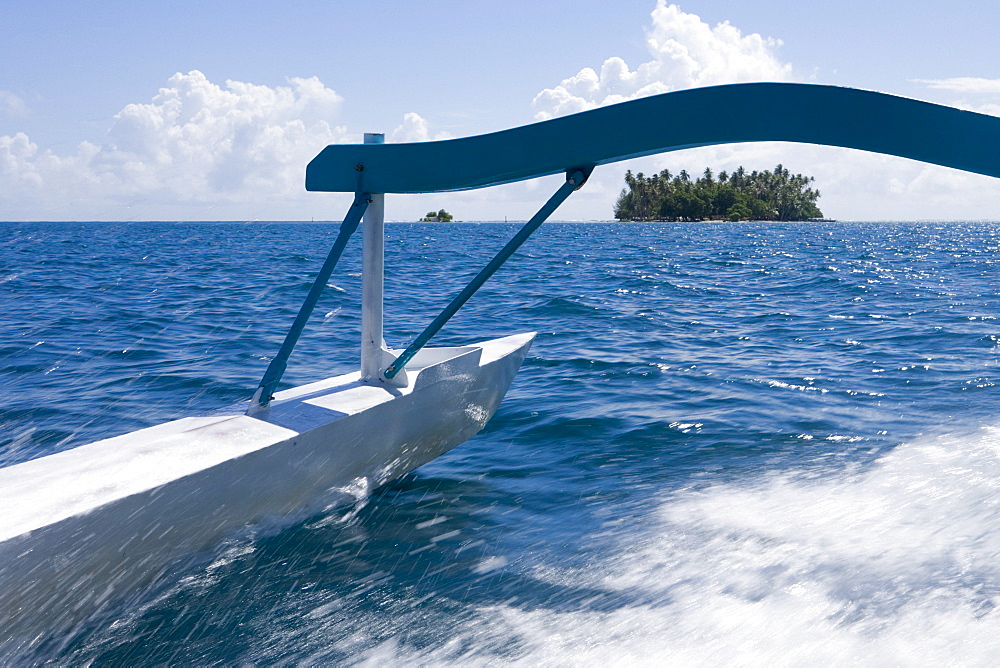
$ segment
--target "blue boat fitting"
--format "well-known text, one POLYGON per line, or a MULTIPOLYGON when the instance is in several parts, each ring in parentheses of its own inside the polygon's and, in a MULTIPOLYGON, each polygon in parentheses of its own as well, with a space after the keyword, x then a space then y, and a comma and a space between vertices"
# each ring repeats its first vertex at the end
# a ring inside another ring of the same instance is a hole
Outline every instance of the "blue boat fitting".
POLYGON ((338 235, 330 252, 301 307, 276 356, 271 360, 251 401, 247 412, 248 416, 267 406, 286 368, 288 359, 301 334, 350 238, 355 231, 371 199, 368 193, 356 192, 355 198, 340 227, 338 235))
POLYGON ((473 189, 560 173, 576 165, 601 165, 631 158, 695 147, 739 142, 784 141, 844 147, 903 157, 1000 178, 1000 118, 872 91, 824 85, 779 83, 751 83, 689 89, 634 100, 495 133, 442 141, 375 145, 330 145, 308 164, 306 175, 306 190, 352 192, 362 183, 361 190, 379 193, 425 193, 473 189))
MULTIPOLYGON (((426 193, 474 189, 565 172, 568 181, 477 276, 381 375, 391 380, 428 341, 537 228, 574 189, 580 188, 595 166, 648 155, 696 147, 739 142, 785 141, 851 148, 902 157, 1000 178, 1000 118, 872 91, 825 85, 777 83, 751 83, 698 88, 646 97, 512 129, 472 137, 432 142, 386 144, 367 136, 365 144, 330 144, 306 166, 306 189, 312 191, 387 193, 426 193)), ((265 406, 318 295, 311 292, 277 357, 271 363, 252 405, 265 406)))
POLYGON ((582 167, 567 171, 566 181, 539 210, 497 254, 448 305, 387 368, 383 374, 385 378, 392 379, 412 358, 448 321, 489 278, 494 274, 571 193, 583 186, 594 167, 582 167))

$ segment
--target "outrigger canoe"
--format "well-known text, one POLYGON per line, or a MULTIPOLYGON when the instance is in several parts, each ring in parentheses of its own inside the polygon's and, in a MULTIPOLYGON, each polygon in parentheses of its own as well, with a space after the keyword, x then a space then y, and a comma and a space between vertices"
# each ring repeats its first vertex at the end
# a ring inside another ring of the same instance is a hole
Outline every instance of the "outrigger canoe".
POLYGON ((289 332, 245 410, 184 418, 0 469, 0 651, 27 647, 48 631, 78 624, 154 579, 180 557, 216 546, 230 533, 268 518, 305 518, 339 489, 373 489, 439 456, 476 434, 494 414, 530 347, 534 334, 521 333, 458 347, 429 347, 427 342, 528 237, 600 165, 640 156, 726 142, 785 141, 839 146, 899 156, 1000 178, 1000 118, 868 91, 818 85, 762 83, 702 88, 653 96, 496 133, 454 140, 386 145, 379 134, 366 135, 364 144, 326 146, 306 168, 306 190, 355 194, 332 249, 289 332), (501 251, 404 350, 388 346, 382 336, 384 195, 388 193, 426 193, 479 188, 558 173, 565 173, 565 182, 501 251), (363 218, 361 363, 359 371, 279 391, 278 387, 288 359, 347 242, 363 218))

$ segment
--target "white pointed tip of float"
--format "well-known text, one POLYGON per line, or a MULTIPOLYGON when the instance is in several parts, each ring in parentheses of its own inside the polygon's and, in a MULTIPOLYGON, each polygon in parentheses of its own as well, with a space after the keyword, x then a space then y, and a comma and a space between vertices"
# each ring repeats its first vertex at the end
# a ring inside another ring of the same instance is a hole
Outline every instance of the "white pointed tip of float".
POLYGON ((7 643, 53 631, 54 622, 75 624, 101 611, 119 596, 149 583, 175 560, 220 543, 228 534, 272 517, 294 522, 322 509, 328 491, 361 481, 371 490, 416 468, 472 437, 491 419, 529 349, 533 332, 457 347, 423 349, 410 361, 406 386, 362 382, 359 371, 276 392, 266 408, 249 417, 238 408, 231 414, 184 418, 0 469, 3 511, 0 515, 0 656, 7 643))

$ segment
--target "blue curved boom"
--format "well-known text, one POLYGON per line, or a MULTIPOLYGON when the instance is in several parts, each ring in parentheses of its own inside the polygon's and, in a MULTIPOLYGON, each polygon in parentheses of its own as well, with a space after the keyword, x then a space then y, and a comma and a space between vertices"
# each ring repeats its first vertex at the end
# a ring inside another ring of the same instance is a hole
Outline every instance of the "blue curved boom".
POLYGON ((754 83, 698 88, 643 98, 503 131, 458 139, 418 143, 329 145, 308 164, 305 189, 313 191, 397 193, 421 193, 474 189, 685 148, 738 142, 783 141, 838 146, 903 157, 1000 178, 1000 118, 886 94, 841 87, 808 84, 754 83))

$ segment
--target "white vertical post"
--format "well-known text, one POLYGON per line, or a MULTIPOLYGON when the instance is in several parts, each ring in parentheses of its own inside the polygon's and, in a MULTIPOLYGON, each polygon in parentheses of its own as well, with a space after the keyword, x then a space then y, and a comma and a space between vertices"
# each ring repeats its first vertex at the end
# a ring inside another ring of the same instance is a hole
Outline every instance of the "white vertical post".
MULTIPOLYGON (((362 313, 361 374, 363 380, 378 380, 382 371, 384 342, 383 337, 384 248, 384 194, 370 193, 371 201, 364 215, 363 222, 362 313)), ((384 133, 364 133, 364 144, 384 144, 384 133)))

